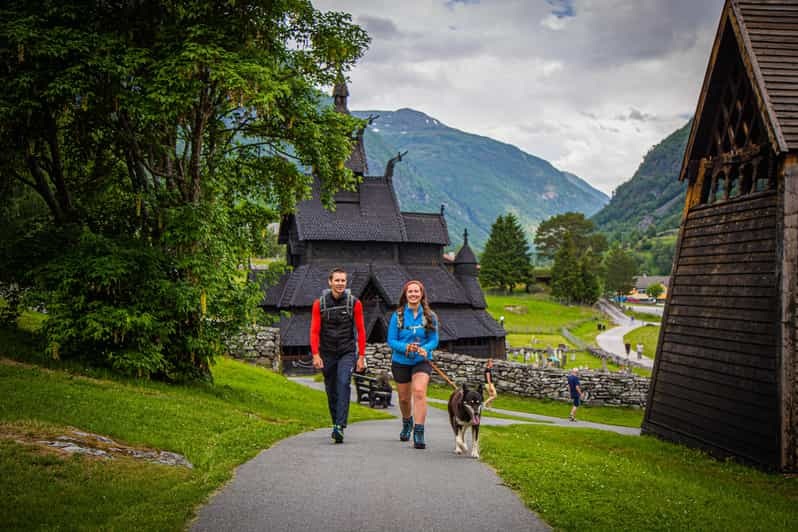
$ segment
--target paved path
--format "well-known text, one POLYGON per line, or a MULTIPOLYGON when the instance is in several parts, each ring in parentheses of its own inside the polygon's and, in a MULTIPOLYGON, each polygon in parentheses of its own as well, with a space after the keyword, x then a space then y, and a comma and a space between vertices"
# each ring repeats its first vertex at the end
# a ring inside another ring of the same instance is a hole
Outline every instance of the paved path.
MULTIPOLYGON (((599 347, 604 350, 615 354, 621 357, 627 357, 623 337, 630 332, 649 323, 628 317, 624 314, 613 305, 603 300, 599 300, 599 308, 611 317, 610 318, 619 326, 601 333, 596 337, 596 341, 599 347)), ((635 350, 636 346, 632 346, 630 353, 632 360, 638 363, 648 369, 652 369, 654 360, 644 356, 639 360, 635 350)), ((658 325, 656 322, 651 324, 658 325)))
MULTIPOLYGON (((422 451, 398 440, 399 419, 355 423, 346 429, 346 442, 341 445, 330 444, 329 428, 306 433, 282 441, 238 468, 234 478, 201 509, 191 529, 195 531, 401 531, 408 530, 431 531, 467 530, 492 531, 534 531, 551 529, 528 509, 489 467, 477 460, 453 454, 454 441, 445 411, 430 408, 426 425, 428 448, 422 451)), ((507 420, 485 418, 485 424, 508 424, 507 420)))

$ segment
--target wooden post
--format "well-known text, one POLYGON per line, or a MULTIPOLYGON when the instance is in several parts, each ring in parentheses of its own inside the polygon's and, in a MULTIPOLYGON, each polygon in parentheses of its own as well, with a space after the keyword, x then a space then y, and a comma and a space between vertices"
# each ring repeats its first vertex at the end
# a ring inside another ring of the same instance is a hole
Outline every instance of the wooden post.
POLYGON ((785 157, 782 167, 783 199, 783 240, 781 260, 781 307, 780 330, 781 342, 778 380, 779 384, 780 423, 781 470, 786 471, 798 471, 798 377, 798 358, 795 351, 796 328, 798 324, 796 320, 796 305, 798 274, 798 155, 790 154, 785 157))

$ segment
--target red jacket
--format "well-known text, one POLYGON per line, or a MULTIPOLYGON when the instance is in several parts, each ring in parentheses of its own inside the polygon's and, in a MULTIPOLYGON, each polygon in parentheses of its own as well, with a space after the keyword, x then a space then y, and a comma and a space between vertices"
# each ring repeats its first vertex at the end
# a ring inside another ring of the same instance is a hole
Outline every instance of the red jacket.
MULTIPOLYGON (((320 304, 318 298, 314 303, 312 309, 310 335, 311 355, 319 355, 319 350, 321 325, 320 304)), ((360 301, 356 299, 353 309, 355 325, 357 330, 357 343, 358 353, 360 357, 365 357, 366 336, 364 324, 362 305, 360 301)))

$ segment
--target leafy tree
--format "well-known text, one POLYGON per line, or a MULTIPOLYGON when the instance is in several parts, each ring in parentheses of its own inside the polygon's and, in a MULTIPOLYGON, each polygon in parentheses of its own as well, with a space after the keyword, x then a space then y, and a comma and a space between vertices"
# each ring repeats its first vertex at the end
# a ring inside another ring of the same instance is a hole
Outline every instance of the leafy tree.
POLYGON ((591 249, 594 254, 602 254, 607 246, 606 239, 603 234, 597 233, 592 221, 585 218, 584 213, 569 212, 562 214, 556 215, 542 222, 538 227, 534 241, 537 252, 542 258, 549 260, 553 259, 562 243, 566 234, 570 234, 576 248, 582 250, 591 249))
POLYGON ((634 257, 628 252, 619 246, 615 245, 610 251, 605 258, 605 290, 620 296, 629 292, 634 286, 634 277, 637 272, 637 263, 634 257))
POLYGON ((517 283, 529 283, 530 278, 534 275, 530 260, 529 247, 523 230, 516 216, 512 212, 503 216, 499 216, 491 227, 491 233, 481 258, 480 269, 480 277, 484 285, 499 287, 509 293, 517 283))
POLYGON ((83 356, 128 374, 176 379, 208 377, 213 357, 221 352, 223 339, 251 319, 259 295, 257 283, 242 283, 239 265, 263 252, 262 230, 309 193, 312 178, 303 168, 320 178, 322 199, 328 206, 336 189, 354 187, 356 178, 343 165, 353 146, 353 133, 363 122, 319 106, 316 87, 335 83, 363 53, 369 38, 345 13, 320 13, 306 0, 216 2, 211 0, 104 2, 85 0, 23 0, 4 3, 0 20, 0 142, 0 186, 4 202, 22 184, 38 195, 50 214, 48 222, 30 228, 26 244, 0 258, 16 280, 36 283, 49 311, 46 329, 51 357, 83 356), (17 260, 27 248, 45 249, 27 274, 17 260))
POLYGON ((580 262, 577 251, 570 233, 566 233, 563 238, 563 241, 556 252, 551 270, 552 280, 552 296, 568 303, 573 303, 578 301, 580 295, 583 291, 583 278, 580 269, 580 262))
POLYGON ((662 284, 658 283, 653 283, 655 284, 650 285, 646 290, 647 295, 652 298, 656 299, 665 292, 665 288, 662 284))

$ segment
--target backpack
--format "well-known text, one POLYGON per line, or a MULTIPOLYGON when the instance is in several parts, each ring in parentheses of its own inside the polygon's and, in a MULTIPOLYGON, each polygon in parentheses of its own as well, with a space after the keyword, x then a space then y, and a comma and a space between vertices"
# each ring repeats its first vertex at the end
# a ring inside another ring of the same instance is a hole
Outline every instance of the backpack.
MULTIPOLYGON (((404 309, 401 309, 401 311, 397 310, 396 312, 397 320, 397 328, 400 330, 404 328, 404 309)), ((428 322, 426 314, 424 313, 422 308, 422 327, 426 330, 428 330, 428 322)))
MULTIPOLYGON (((345 303, 346 309, 350 316, 353 316, 353 310, 355 302, 355 298, 352 294, 350 289, 346 289, 344 293, 346 299, 345 303)), ((331 289, 328 288, 323 290, 321 295, 319 299, 320 307, 320 312, 323 313, 328 310, 330 310, 341 307, 327 307, 326 296, 331 293, 331 289)))

